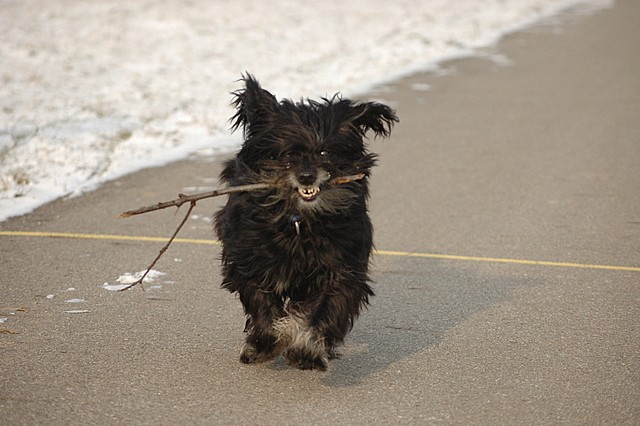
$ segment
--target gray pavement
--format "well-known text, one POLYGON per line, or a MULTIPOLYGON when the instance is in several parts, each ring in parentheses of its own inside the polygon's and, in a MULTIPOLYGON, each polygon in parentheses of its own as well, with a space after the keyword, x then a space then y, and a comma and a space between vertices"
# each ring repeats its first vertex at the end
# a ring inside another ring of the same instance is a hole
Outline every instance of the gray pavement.
MULTIPOLYGON (((375 288, 377 295, 348 338, 342 359, 333 361, 327 373, 294 370, 281 361, 251 367, 238 363, 243 317, 239 301, 219 288, 219 246, 186 241, 174 244, 155 268, 166 273, 144 291, 109 292, 102 287, 124 273, 143 270, 162 244, 136 237, 169 236, 182 216, 166 210, 128 219, 117 219, 118 212, 171 198, 193 186, 214 186, 220 159, 197 158, 127 176, 81 197, 56 201, 31 214, 0 223, 0 305, 0 381, 0 425, 57 424, 640 424, 640 109, 640 2, 618 1, 613 9, 512 35, 495 49, 513 62, 506 65, 486 58, 455 61, 444 65, 449 72, 417 74, 379 89, 370 96, 394 104, 401 120, 389 141, 371 143, 382 159, 374 173, 371 212, 376 229, 375 288), (134 239, 84 237, 126 234, 134 239), (35 236, 7 235, 7 231, 36 232, 35 236), (517 260, 554 262, 563 264, 521 264, 517 260), (47 232, 85 235, 51 238, 47 232), (579 268, 575 264, 602 265, 606 268, 579 268), (392 251, 424 254, 412 258, 392 251), (452 255, 452 259, 435 258, 432 254, 452 255)), ((180 238, 209 240, 214 237, 206 218, 225 200, 216 199, 199 203, 194 213, 204 216, 189 220, 180 238)))

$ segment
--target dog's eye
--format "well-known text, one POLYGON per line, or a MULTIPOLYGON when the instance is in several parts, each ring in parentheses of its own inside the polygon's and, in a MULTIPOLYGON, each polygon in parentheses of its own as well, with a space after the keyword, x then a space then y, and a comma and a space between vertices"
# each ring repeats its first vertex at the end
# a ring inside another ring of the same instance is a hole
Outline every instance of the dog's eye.
POLYGON ((280 160, 284 162, 284 165, 286 169, 290 169, 291 167, 291 161, 292 155, 289 153, 284 153, 280 155, 280 160))
POLYGON ((325 150, 324 150, 320 152, 320 156, 323 158, 328 158, 329 156, 329 152, 325 150))

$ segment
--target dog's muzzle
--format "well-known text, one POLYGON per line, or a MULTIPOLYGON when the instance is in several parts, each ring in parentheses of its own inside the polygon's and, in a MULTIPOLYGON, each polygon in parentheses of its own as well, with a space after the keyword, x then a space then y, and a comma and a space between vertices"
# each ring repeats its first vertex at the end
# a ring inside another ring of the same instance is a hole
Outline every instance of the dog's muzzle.
POLYGON ((291 183, 297 191, 299 198, 304 202, 312 202, 316 200, 321 190, 320 188, 322 184, 329 180, 331 174, 326 171, 327 170, 319 169, 312 170, 306 169, 301 172, 291 175, 291 183))

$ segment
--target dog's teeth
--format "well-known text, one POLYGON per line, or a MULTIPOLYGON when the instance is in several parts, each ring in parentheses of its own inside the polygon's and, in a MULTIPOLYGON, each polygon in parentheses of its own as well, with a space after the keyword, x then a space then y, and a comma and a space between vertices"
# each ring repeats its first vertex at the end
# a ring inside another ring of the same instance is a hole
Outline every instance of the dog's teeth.
POLYGON ((319 188, 315 188, 312 187, 308 188, 298 188, 298 192, 303 199, 307 199, 310 200, 316 197, 319 192, 319 188))

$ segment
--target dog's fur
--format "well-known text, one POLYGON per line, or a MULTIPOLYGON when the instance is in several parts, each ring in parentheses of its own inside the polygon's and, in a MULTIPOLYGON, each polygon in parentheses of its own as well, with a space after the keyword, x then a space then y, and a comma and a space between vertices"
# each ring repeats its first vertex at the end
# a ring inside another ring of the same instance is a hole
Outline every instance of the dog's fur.
POLYGON ((244 75, 245 88, 234 93, 234 106, 238 109, 232 120, 234 129, 243 128, 245 140, 237 156, 226 162, 220 179, 229 186, 268 182, 274 189, 232 194, 227 203, 215 216, 215 230, 222 243, 223 287, 238 294, 247 317, 245 328, 247 337, 239 359, 244 363, 262 362, 283 355, 289 364, 298 368, 326 370, 330 359, 337 357, 336 346, 342 343, 362 308, 374 294, 368 283, 368 267, 372 244, 372 227, 367 212, 368 186, 367 179, 376 161, 376 154, 369 153, 364 144, 365 133, 371 130, 378 136, 387 136, 398 117, 388 106, 373 102, 358 103, 336 95, 329 99, 279 102, 250 75, 244 75), (362 180, 339 184, 331 182, 332 178, 359 173, 366 175, 362 180))

